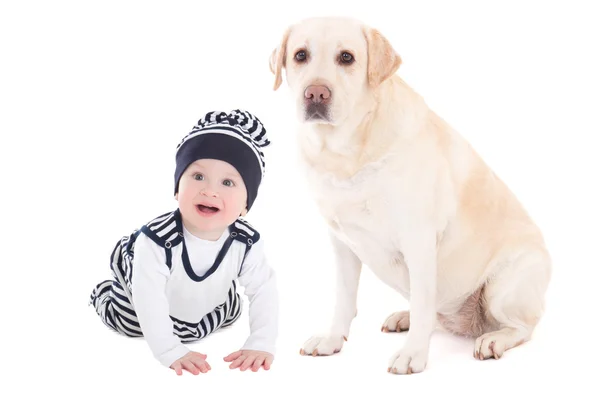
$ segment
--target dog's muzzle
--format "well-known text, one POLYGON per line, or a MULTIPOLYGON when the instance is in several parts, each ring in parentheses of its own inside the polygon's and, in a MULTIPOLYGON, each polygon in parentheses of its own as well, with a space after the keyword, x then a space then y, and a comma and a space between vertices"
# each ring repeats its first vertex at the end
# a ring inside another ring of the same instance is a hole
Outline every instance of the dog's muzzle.
POLYGON ((305 121, 323 120, 328 121, 329 119, 329 108, 331 100, 331 93, 330 89, 323 85, 310 85, 305 90, 304 95, 305 121))

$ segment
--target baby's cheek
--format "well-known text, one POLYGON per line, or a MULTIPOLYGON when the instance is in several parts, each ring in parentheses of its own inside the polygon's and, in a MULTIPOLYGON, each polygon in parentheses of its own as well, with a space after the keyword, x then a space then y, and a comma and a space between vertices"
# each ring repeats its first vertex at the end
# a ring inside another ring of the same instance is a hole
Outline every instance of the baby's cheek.
POLYGON ((237 193, 234 194, 232 193, 228 198, 228 202, 230 210, 231 209, 236 211, 243 209, 246 205, 245 195, 237 193))

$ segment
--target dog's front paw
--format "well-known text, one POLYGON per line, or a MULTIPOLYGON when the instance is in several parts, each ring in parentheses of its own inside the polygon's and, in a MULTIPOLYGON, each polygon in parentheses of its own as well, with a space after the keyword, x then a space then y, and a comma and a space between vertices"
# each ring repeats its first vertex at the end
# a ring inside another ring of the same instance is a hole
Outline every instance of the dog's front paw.
POLYGON ((300 351, 300 355, 310 355, 315 356, 319 355, 321 356, 330 355, 339 352, 341 349, 345 340, 347 340, 345 336, 339 335, 334 336, 314 336, 305 342, 303 346, 300 351))
POLYGON ((421 372, 425 370, 428 359, 428 347, 415 347, 405 346, 404 348, 397 352, 391 357, 387 371, 395 374, 408 374, 421 372))

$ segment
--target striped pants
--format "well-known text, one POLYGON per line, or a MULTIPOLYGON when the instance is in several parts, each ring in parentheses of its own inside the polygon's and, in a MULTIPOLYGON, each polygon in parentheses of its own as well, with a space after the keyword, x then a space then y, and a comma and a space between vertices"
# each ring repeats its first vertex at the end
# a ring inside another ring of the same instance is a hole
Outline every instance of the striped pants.
MULTIPOLYGON (((97 313, 105 324, 114 331, 129 337, 143 337, 143 333, 140 327, 132 302, 131 285, 134 235, 126 236, 119 240, 111 255, 111 271, 114 279, 103 281, 95 286, 90 297, 90 304, 94 306, 97 313)), ((182 321, 170 316, 173 322, 174 334, 178 336, 182 342, 192 342, 203 338, 220 328, 233 324, 239 317, 241 313, 242 300, 236 290, 236 284, 233 280, 226 301, 196 322, 182 321)))

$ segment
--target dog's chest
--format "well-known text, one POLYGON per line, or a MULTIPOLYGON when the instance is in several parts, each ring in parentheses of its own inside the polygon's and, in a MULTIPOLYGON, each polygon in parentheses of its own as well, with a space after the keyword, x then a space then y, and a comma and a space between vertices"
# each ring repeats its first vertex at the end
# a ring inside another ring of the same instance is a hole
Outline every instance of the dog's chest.
POLYGON ((336 236, 352 250, 364 263, 368 265, 379 278, 403 292, 407 292, 407 276, 405 264, 397 242, 397 238, 393 233, 400 217, 395 211, 403 195, 394 188, 393 179, 380 169, 366 169, 350 179, 337 179, 332 176, 324 176, 314 172, 309 172, 309 179, 315 199, 321 213, 336 236))

